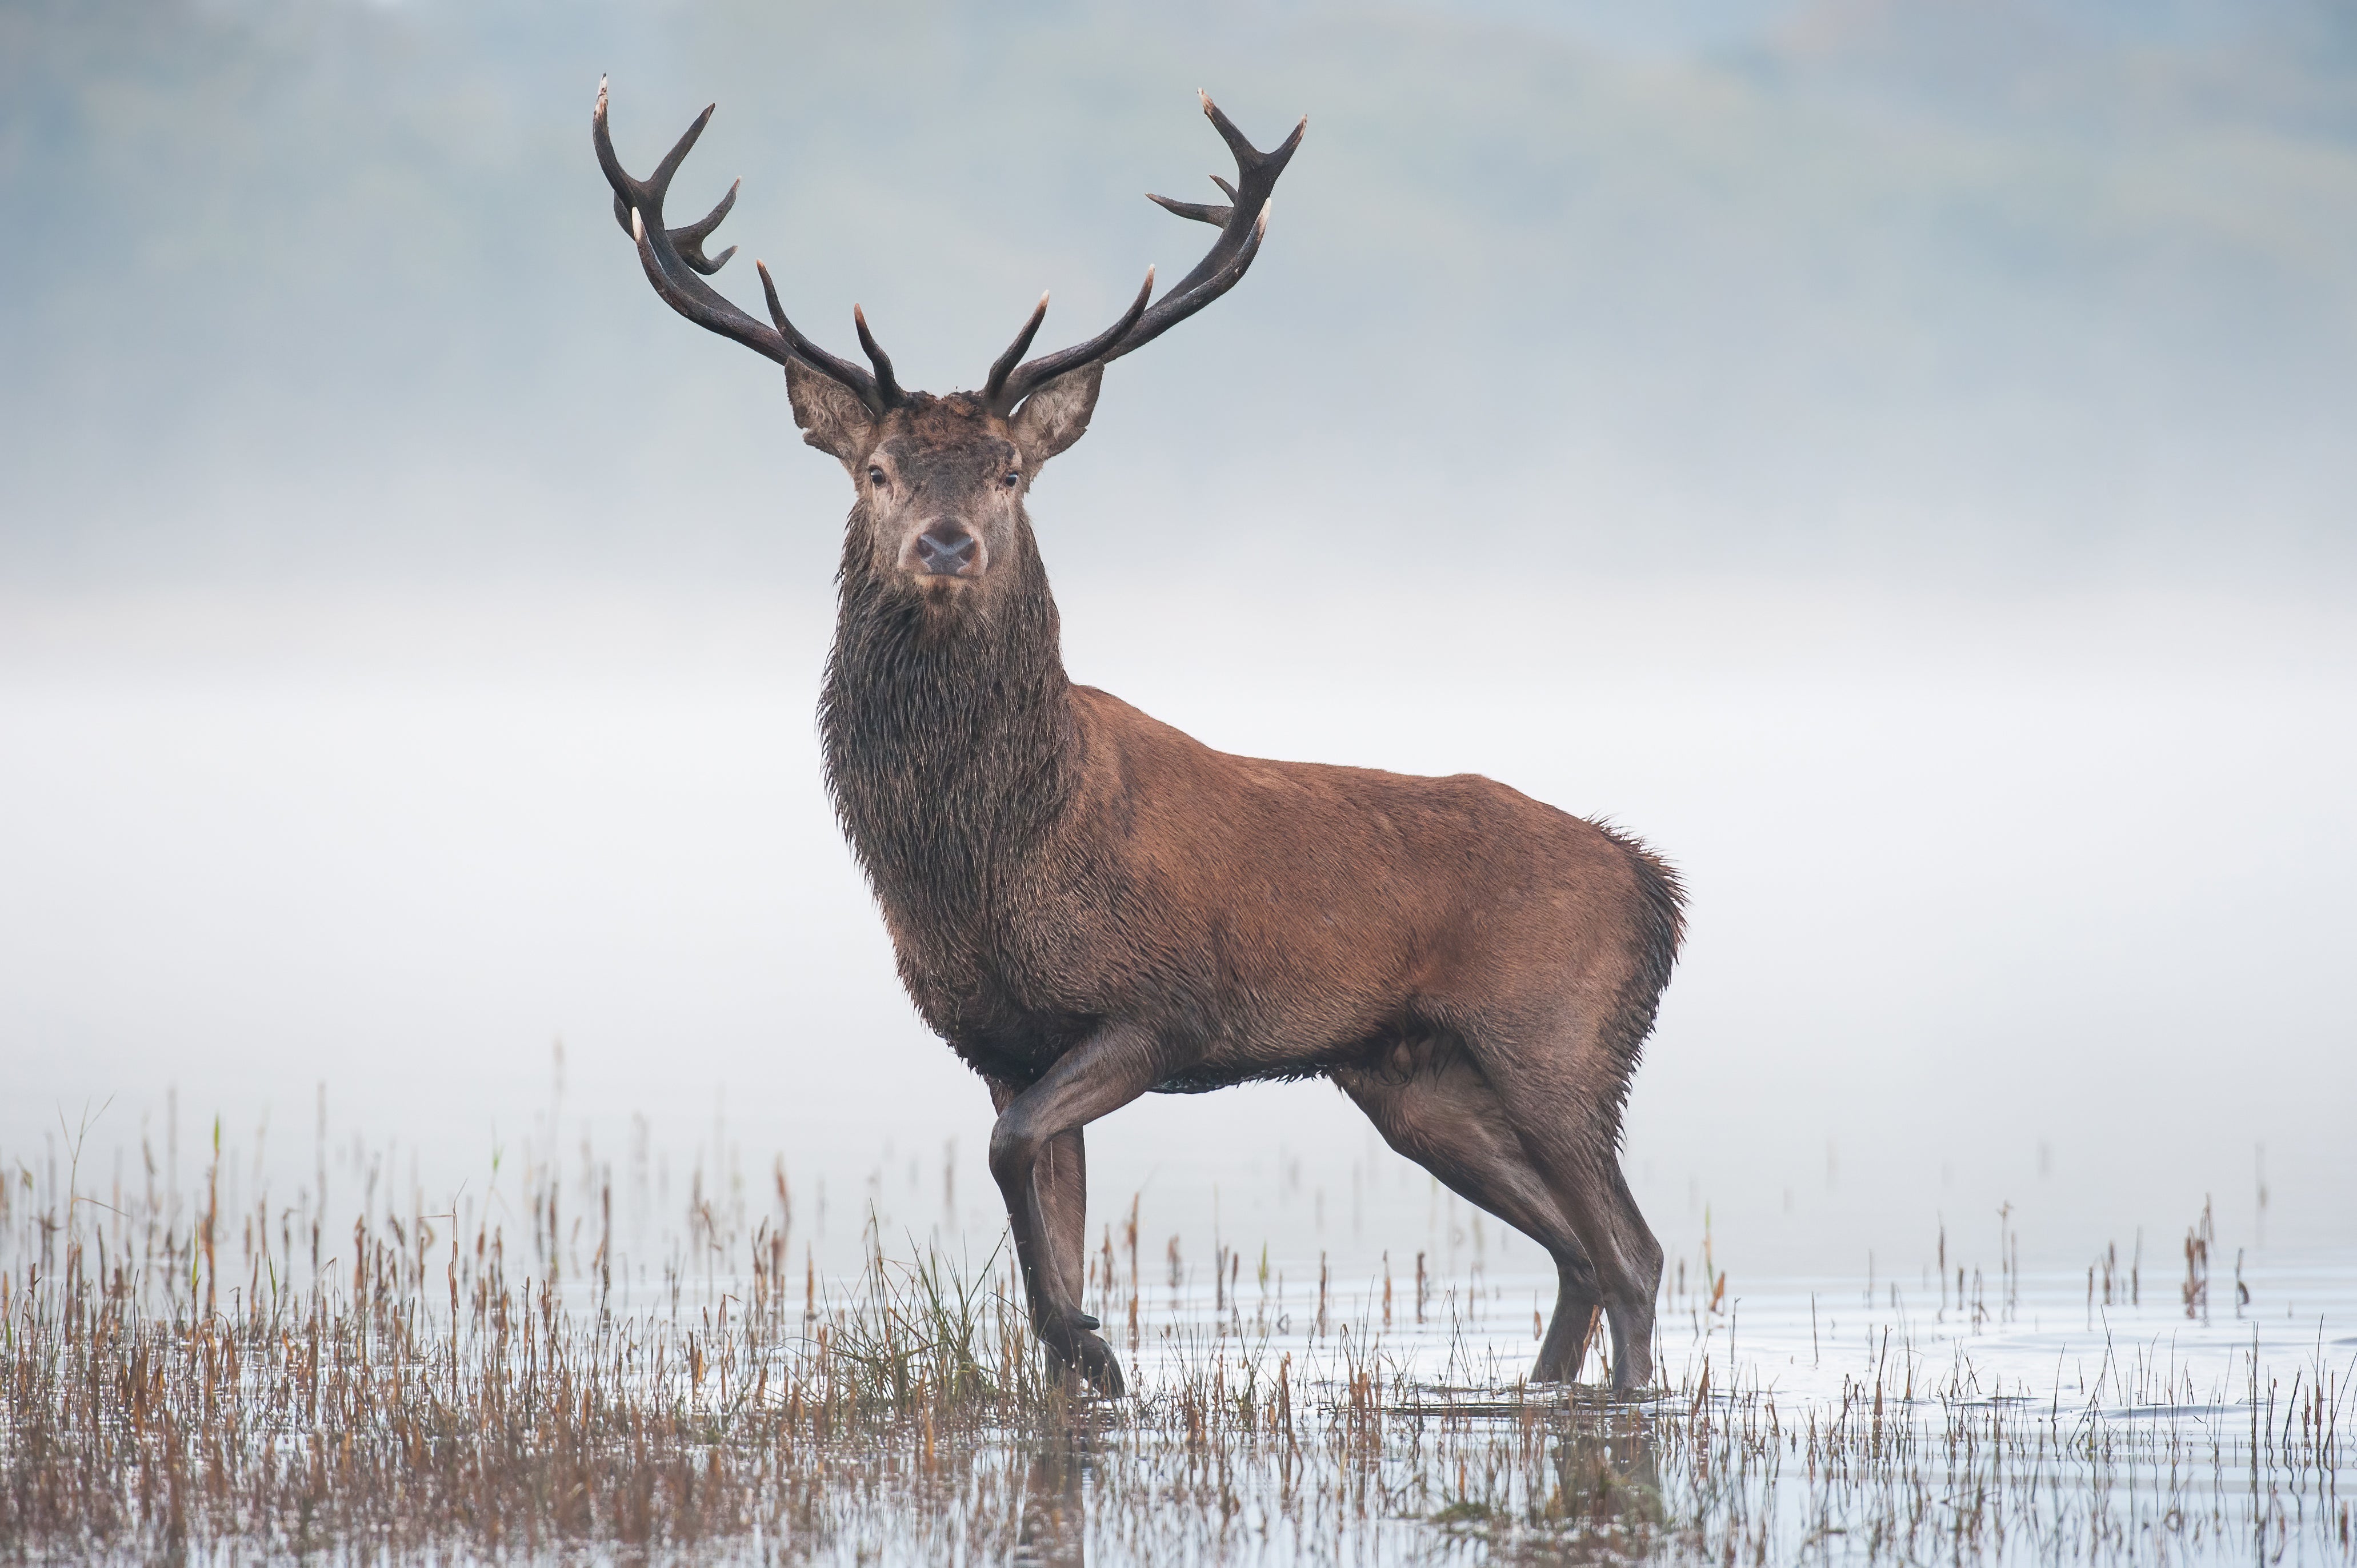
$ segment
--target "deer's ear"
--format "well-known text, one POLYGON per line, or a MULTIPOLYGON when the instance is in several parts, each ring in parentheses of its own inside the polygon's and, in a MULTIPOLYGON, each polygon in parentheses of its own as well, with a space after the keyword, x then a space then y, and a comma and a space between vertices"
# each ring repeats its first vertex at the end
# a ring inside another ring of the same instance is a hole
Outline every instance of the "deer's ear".
POLYGON ((1078 441, 1086 430, 1100 391, 1104 368, 1102 363, 1093 363, 1059 377, 1030 392, 1014 417, 1011 433, 1029 465, 1035 468, 1078 441))
POLYGON ((873 448, 877 433, 875 418, 861 399, 837 381, 796 361, 790 361, 784 366, 793 413, 807 444, 834 456, 849 468, 863 461, 873 448))

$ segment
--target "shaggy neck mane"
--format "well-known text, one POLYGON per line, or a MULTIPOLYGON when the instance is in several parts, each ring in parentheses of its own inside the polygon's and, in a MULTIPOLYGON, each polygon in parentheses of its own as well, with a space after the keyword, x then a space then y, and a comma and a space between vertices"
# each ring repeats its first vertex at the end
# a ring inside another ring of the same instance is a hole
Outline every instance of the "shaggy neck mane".
POLYGON ((889 914, 919 938, 974 938, 1011 879, 1056 823, 1071 796, 1076 736, 1060 650, 1060 619, 1028 522, 1017 530, 1017 548, 993 571, 1010 574, 981 612, 931 614, 905 583, 878 578, 863 506, 853 516, 841 568, 838 623, 823 692, 821 723, 829 787, 848 840, 889 914))

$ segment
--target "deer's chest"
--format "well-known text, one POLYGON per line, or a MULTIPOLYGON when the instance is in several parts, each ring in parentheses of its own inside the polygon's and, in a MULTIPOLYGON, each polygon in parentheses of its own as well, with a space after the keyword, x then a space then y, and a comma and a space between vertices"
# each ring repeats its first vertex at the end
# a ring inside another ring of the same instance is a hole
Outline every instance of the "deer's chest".
POLYGON ((929 1026, 976 1069, 994 1078, 1027 1083, 1115 1013, 1126 1011, 1120 979, 1127 965, 1106 956, 1125 947, 1109 930, 1099 876, 1071 875, 1062 856, 1048 851, 1021 871, 992 879, 997 898, 897 900, 879 886, 879 897, 904 988, 929 1026))

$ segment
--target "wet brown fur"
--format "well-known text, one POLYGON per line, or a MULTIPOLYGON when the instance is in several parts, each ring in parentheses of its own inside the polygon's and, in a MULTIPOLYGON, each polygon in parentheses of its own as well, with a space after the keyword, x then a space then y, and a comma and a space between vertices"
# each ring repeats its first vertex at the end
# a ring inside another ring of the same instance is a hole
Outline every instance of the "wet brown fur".
POLYGON ((1434 778, 1225 755, 1065 674, 1055 604, 1022 500, 1041 463, 1084 431, 1102 368, 1051 382, 1007 421, 962 393, 870 414, 798 366, 788 374, 807 439, 842 458, 860 489, 842 555, 839 621, 821 710, 827 775, 845 832, 877 891, 907 988, 928 1024, 989 1082, 999 1114, 991 1149, 1044 1338, 1101 1385, 1119 1389, 1119 1368, 1080 1306, 1085 1124, 1144 1092, 1191 1092, 1263 1079, 1329 1076, 1362 1108, 1394 1147, 1548 1249, 1559 1267, 1558 1307, 1534 1370, 1542 1380, 1570 1377, 1599 1306, 1610 1312, 1616 1387, 1647 1382, 1661 1254, 1618 1166, 1620 1111, 1681 938, 1680 893, 1674 873, 1631 838, 1473 775, 1434 778), (947 517, 984 540, 988 569, 955 582, 902 569, 904 538, 947 517))

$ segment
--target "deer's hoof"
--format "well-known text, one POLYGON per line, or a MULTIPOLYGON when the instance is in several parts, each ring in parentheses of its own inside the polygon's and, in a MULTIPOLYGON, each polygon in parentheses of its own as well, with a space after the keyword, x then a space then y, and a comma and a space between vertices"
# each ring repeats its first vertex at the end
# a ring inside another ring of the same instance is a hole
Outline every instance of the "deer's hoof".
POLYGON ((1085 1334, 1077 1346, 1073 1364, 1089 1384, 1100 1393, 1112 1398, 1122 1398, 1125 1392, 1125 1379, 1117 1358, 1103 1339, 1094 1334, 1085 1334))
POLYGON ((1043 1340, 1057 1362, 1074 1370, 1099 1393, 1118 1398, 1125 1392, 1125 1384, 1117 1358, 1107 1343, 1093 1331, 1099 1325, 1099 1319, 1077 1310, 1041 1328, 1043 1340))

